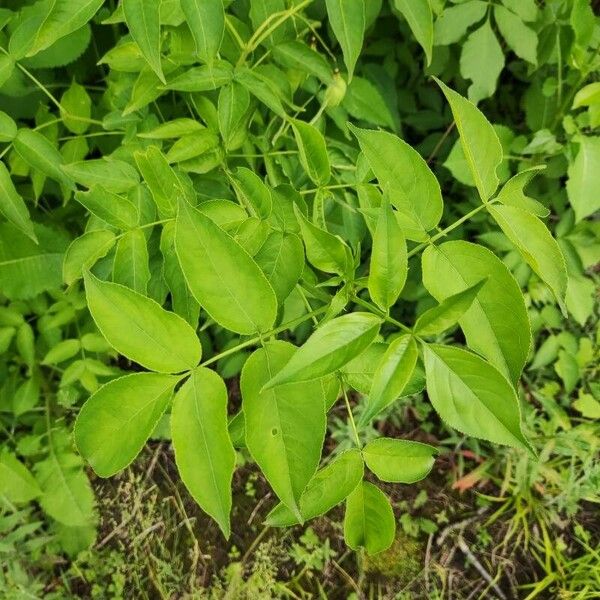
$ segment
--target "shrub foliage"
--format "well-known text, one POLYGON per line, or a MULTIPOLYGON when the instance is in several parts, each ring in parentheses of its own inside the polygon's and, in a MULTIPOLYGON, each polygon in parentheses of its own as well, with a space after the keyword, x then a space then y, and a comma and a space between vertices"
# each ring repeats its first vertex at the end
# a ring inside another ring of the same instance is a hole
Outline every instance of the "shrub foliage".
POLYGON ((181 478, 197 503, 229 537, 236 449, 250 453, 280 501, 266 519, 274 527, 306 522, 345 501, 344 535, 348 546, 376 554, 394 542, 395 521, 389 500, 376 481, 410 484, 428 476, 438 451, 431 445, 411 440, 382 437, 365 442, 362 431, 398 399, 424 390, 444 424, 469 436, 535 453, 522 425, 518 380, 530 353, 531 326, 522 286, 533 280, 539 294, 582 323, 590 316, 593 289, 581 248, 593 225, 583 220, 598 209, 600 83, 587 81, 598 65, 599 32, 587 1, 555 0, 540 8, 532 1, 432 3, 427 0, 161 0, 39 0, 0 8, 0 213, 0 347, 4 351, 1 423, 10 437, 0 457, 3 493, 14 504, 38 501, 70 548, 94 535, 93 495, 82 462, 106 478, 129 466, 151 436, 171 438, 181 478), (344 404, 355 448, 322 456, 330 408, 344 404), (497 87, 506 71, 518 80, 511 114, 497 114, 490 96, 514 93, 497 87), (242 403, 232 409, 225 380, 240 373, 242 403), (547 225, 549 212, 565 214, 553 236, 547 225), (434 166, 439 153, 447 155, 443 169, 434 166), (539 192, 541 202, 526 194, 527 185, 539 192))

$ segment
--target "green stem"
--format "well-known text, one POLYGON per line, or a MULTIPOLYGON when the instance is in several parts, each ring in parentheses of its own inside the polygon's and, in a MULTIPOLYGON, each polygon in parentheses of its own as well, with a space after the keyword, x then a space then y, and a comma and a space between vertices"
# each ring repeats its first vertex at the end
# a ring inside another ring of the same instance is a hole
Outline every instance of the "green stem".
MULTIPOLYGON (((62 107, 60 102, 49 90, 45 85, 41 82, 26 68, 18 62, 14 64, 38 87, 63 114, 64 117, 74 120, 102 126, 103 125, 102 121, 80 116, 72 115, 62 107)), ((0 51, 10 57, 10 53, 4 48, 0 46, 0 51)))
POLYGON ((375 305, 369 302, 362 299, 358 296, 354 294, 352 298, 355 303, 372 312, 376 314, 382 318, 386 321, 394 325, 407 333, 413 334, 412 330, 407 326, 395 319, 375 305))
MULTIPOLYGON (((296 284, 296 288, 300 295, 303 300, 304 303, 309 312, 312 312, 312 307, 304 291, 304 290, 300 284, 296 284)), ((318 321, 315 315, 312 319, 315 326, 319 325, 318 324, 318 321)))
POLYGON ((226 15, 225 23, 227 27, 241 49, 243 49, 245 45, 244 42, 239 33, 231 21, 229 15, 226 15))
POLYGON ((244 48, 236 65, 241 66, 246 60, 249 54, 255 50, 258 46, 282 24, 289 18, 311 4, 313 0, 304 0, 303 2, 287 10, 271 14, 256 30, 244 48))
POLYGON ((428 240, 420 244, 407 253, 407 257, 409 258, 419 253, 423 249, 432 244, 440 238, 445 236, 460 225, 482 210, 486 209, 489 203, 487 204, 482 204, 469 212, 450 225, 433 236, 428 240))
POLYGON ((318 187, 300 191, 300 194, 303 195, 314 193, 320 190, 344 189, 357 187, 355 182, 351 184, 337 184, 325 186, 318 187))
POLYGON ((258 335, 235 346, 212 357, 211 357, 199 365, 204 367, 214 363, 225 357, 235 353, 243 349, 261 342, 265 338, 271 337, 289 329, 301 323, 314 316, 325 312, 328 308, 328 306, 324 306, 291 320, 286 323, 263 334, 258 335))
POLYGON ((346 388, 343 381, 340 381, 344 398, 345 403, 349 419, 355 440, 356 445, 359 450, 361 450, 362 446, 354 418, 351 406, 350 405, 347 393, 346 388))
POLYGON ((266 156, 289 155, 295 155, 299 152, 295 150, 284 150, 282 151, 275 151, 267 152, 260 154, 228 154, 227 158, 262 158, 266 156))

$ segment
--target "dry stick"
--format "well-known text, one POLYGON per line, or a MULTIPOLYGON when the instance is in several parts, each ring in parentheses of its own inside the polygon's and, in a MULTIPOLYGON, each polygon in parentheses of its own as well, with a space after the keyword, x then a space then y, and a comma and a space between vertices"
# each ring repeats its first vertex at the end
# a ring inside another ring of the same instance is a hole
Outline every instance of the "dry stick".
POLYGON ((441 148, 441 147, 455 126, 455 121, 453 121, 447 128, 442 135, 440 139, 435 146, 426 161, 428 165, 431 163, 441 148))
MULTIPOLYGON (((133 508, 130 515, 120 523, 99 542, 96 546, 97 550, 101 548, 105 545, 127 525, 134 518, 141 507, 144 495, 144 488, 142 487, 140 492, 136 497, 133 508)), ((160 443, 154 453, 144 477, 143 482, 147 482, 157 463, 159 454, 162 450, 163 443, 160 443)))
POLYGON ((506 596, 498 586, 492 577, 481 564, 479 561, 471 551, 461 534, 459 534, 457 541, 458 546, 471 562, 482 576, 488 583, 491 589, 503 600, 507 600, 506 596))
POLYGON ((347 579, 351 586, 356 591, 358 598, 362 599, 364 596, 356 582, 354 580, 345 569, 338 564, 339 563, 332 558, 332 563, 334 567, 343 577, 347 579))

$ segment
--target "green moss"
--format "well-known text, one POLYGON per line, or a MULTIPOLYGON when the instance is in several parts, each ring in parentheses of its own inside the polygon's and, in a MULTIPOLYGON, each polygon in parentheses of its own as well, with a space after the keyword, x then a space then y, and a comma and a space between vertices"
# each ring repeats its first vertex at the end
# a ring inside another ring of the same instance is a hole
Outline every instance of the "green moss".
POLYGON ((422 544, 416 540, 399 531, 392 546, 387 550, 372 556, 365 555, 363 566, 366 573, 382 576, 388 578, 393 578, 405 583, 410 581, 418 575, 422 568, 424 549, 422 544))

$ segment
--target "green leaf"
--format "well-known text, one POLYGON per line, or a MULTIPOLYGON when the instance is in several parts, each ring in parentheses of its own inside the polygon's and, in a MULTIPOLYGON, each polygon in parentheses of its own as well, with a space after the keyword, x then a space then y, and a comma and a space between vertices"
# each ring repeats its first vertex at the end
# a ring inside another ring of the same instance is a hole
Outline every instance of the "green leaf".
POLYGON ((574 109, 586 106, 591 106, 600 103, 600 82, 594 82, 584 86, 579 90, 577 92, 574 97, 572 107, 574 109))
POLYGON ((296 119, 291 119, 291 124, 299 151, 299 155, 300 161, 304 170, 311 180, 318 186, 322 186, 327 184, 331 177, 331 169, 325 140, 320 131, 310 124, 296 119))
POLYGON ((16 122, 6 113, 0 110, 0 142, 12 142, 16 135, 18 130, 16 122))
POLYGON ((174 388, 179 380, 176 376, 154 373, 134 373, 113 380, 99 388, 83 405, 76 420, 74 432, 75 442, 80 453, 100 477, 110 477, 127 467, 139 454, 171 400, 174 388))
POLYGON ((330 273, 335 273, 342 275, 346 273, 350 265, 351 257, 350 250, 343 240, 325 230, 318 227, 309 221, 302 213, 298 206, 294 204, 293 208, 300 227, 308 261, 319 270, 330 273))
POLYGON ((15 149, 17 153, 28 165, 60 183, 68 189, 74 189, 73 181, 62 171, 63 158, 59 152, 49 140, 45 136, 38 132, 30 129, 19 129, 13 143, 15 149))
MULTIPOLYGON (((252 26, 255 31, 272 22, 274 13, 283 13, 288 7, 285 0, 250 0, 250 6, 249 15, 252 26)), ((266 46, 271 46, 290 37, 295 37, 295 31, 294 26, 290 19, 285 19, 281 24, 270 33, 263 42, 266 46)))
POLYGON ((102 281, 88 272, 84 277, 88 307, 99 329, 106 339, 119 353, 149 369, 165 373, 185 371, 196 366, 201 357, 201 347, 193 329, 179 316, 164 309, 156 302, 121 285, 102 281))
POLYGON ((54 0, 49 4, 50 9, 44 17, 36 34, 32 44, 27 53, 28 58, 51 46, 57 41, 78 30, 88 23, 103 4, 103 0, 54 0))
POLYGON ((469 0, 469 1, 446 7, 434 23, 434 43, 437 45, 448 45, 459 41, 466 32, 470 26, 479 21, 485 16, 488 4, 482 0, 469 0))
POLYGON ((487 120, 481 111, 472 103, 436 79, 451 107, 457 128, 459 132, 461 145, 481 199, 485 202, 495 193, 499 183, 497 168, 502 161, 503 155, 501 143, 493 127, 487 120))
POLYGON ((575 212, 576 222, 600 210, 600 197, 596 190, 600 189, 600 137, 594 136, 583 136, 579 139, 580 147, 574 161, 569 166, 568 173, 567 190, 569 201, 575 212))
POLYGON ((101 185, 95 185, 85 192, 77 191, 74 198, 90 212, 110 225, 125 230, 136 226, 139 220, 139 214, 137 206, 125 195, 118 195, 108 190, 101 185))
POLYGON ((126 23, 133 39, 139 47, 142 54, 149 65, 163 83, 166 83, 161 66, 160 48, 161 44, 160 19, 160 2, 156 1, 138 0, 122 0, 123 11, 126 23))
POLYGON ((425 312, 418 318, 414 327, 415 334, 422 336, 439 335, 449 328, 456 324, 466 311, 470 308, 481 289, 486 284, 487 278, 462 291, 447 297, 437 306, 430 309, 425 312))
POLYGON ((404 335, 392 341, 379 361, 375 370, 371 387, 359 422, 361 426, 365 425, 399 397, 407 386, 414 371, 418 357, 418 350, 414 339, 409 335, 404 335))
POLYGON ((386 311, 396 303, 406 281, 408 267, 406 241, 401 228, 392 209, 385 200, 380 208, 376 229, 373 238, 368 281, 368 287, 371 297, 379 307, 386 311))
POLYGON ((2 481, 2 486, 0 489, 0 496, 5 497, 9 502, 17 504, 27 503, 37 497, 41 494, 41 489, 33 476, 29 470, 15 455, 4 448, 0 454, 0 481, 2 481))
POLYGON ((227 408, 228 399, 227 390, 223 381, 215 372, 200 366, 193 371, 189 379, 177 393, 174 400, 171 418, 171 430, 177 467, 183 481, 190 493, 203 510, 216 520, 226 538, 230 536, 230 514, 232 502, 231 484, 235 465, 235 452, 228 433, 227 408))
POLYGON ((91 109, 91 99, 84 87, 73 81, 70 87, 65 91, 60 100, 60 104, 63 109, 61 113, 65 127, 74 134, 82 134, 86 132, 90 125, 91 109))
POLYGON ((61 270, 66 241, 63 236, 53 229, 35 226, 35 231, 39 244, 37 244, 10 223, 1 223, 0 228, 0 292, 10 299, 26 299, 31 298, 47 290, 60 288, 62 282, 61 270))
POLYGON ((523 22, 522 18, 518 16, 501 5, 494 5, 494 16, 499 29, 507 44, 515 53, 519 57, 534 65, 537 65, 537 49, 538 39, 536 33, 523 22))
POLYGON ((176 254, 174 242, 175 222, 171 221, 163 226, 160 243, 160 248, 163 258, 163 276, 171 295, 171 301, 174 312, 178 314, 195 328, 197 326, 200 308, 199 304, 192 295, 187 285, 176 254))
POLYGON ((293 383, 273 389, 265 389, 265 384, 274 378, 295 354, 296 350, 293 345, 280 341, 274 341, 255 351, 245 363, 241 377, 241 388, 246 428, 246 446, 261 469, 280 500, 301 520, 298 503, 302 493, 318 467, 326 428, 325 399, 320 381, 293 383))
POLYGON ((279 306, 283 304, 301 277, 304 267, 304 249, 301 241, 297 234, 272 231, 254 258, 256 262, 267 278, 275 293, 279 306))
POLYGON ((79 161, 74 163, 62 165, 61 168, 67 175, 71 179, 88 188, 92 188, 96 186, 100 186, 107 190, 116 194, 127 192, 139 184, 139 176, 135 168, 123 161, 114 159, 103 159, 79 161))
POLYGON ((347 87, 341 106, 355 119, 363 120, 369 123, 386 127, 395 128, 394 119, 387 104, 380 91, 371 81, 362 77, 355 76, 347 87))
POLYGON ((581 392, 579 398, 572 403, 573 408, 582 414, 586 418, 594 420, 600 419, 600 402, 590 395, 581 392))
POLYGON ((419 241, 426 239, 426 232, 436 227, 442 217, 443 203, 439 183, 420 154, 398 137, 387 132, 362 129, 349 125, 350 129, 358 139, 361 148, 380 185, 389 195, 390 202, 398 209, 399 222, 408 239, 419 241))
POLYGON ((345 380, 349 385, 352 388, 365 396, 369 395, 375 372, 380 362, 388 347, 388 344, 376 341, 369 346, 355 358, 345 365, 341 371, 345 380))
POLYGON ((204 130, 205 128, 201 123, 193 119, 182 117, 161 124, 149 131, 141 132, 137 134, 139 138, 148 139, 175 139, 191 133, 204 130))
POLYGON ((252 215, 262 219, 267 219, 270 215, 272 211, 273 202, 270 189, 265 184, 259 176, 249 169, 245 167, 238 167, 232 178, 232 182, 238 198, 240 202, 248 211, 252 215))
POLYGON ((42 360, 42 364, 50 365, 53 364, 58 364, 73 357, 80 352, 82 345, 79 339, 67 339, 60 342, 49 350, 42 360))
POLYGON ((381 481, 410 484, 421 480, 427 476, 433 467, 437 450, 432 446, 418 442, 398 439, 384 438, 378 438, 366 444, 362 451, 366 465, 381 481))
POLYGON ((479 292, 469 308, 459 320, 469 347, 485 357, 514 383, 518 380, 528 355, 531 342, 529 319, 522 293, 517 283, 503 262, 492 252, 484 247, 463 241, 452 241, 427 248, 422 256, 423 283, 430 294, 440 303, 448 298, 469 288, 487 278, 486 283, 479 292))
POLYGON ((4 163, 0 161, 0 213, 11 223, 37 244, 37 238, 33 229, 33 225, 27 208, 24 201, 17 191, 13 183, 9 173, 4 163))
POLYGON ((424 354, 428 395, 433 406, 444 422, 449 426, 465 434, 496 443, 526 450, 531 452, 531 448, 521 429, 521 420, 519 402, 515 391, 509 382, 497 369, 475 354, 459 348, 428 343, 424 348, 424 354))
POLYGON ((160 213, 166 217, 170 217, 175 216, 177 207, 177 198, 184 197, 184 192, 182 183, 162 152, 158 147, 151 145, 144 152, 140 151, 134 152, 134 158, 139 170, 150 190, 160 213))
POLYGON ((83 462, 80 457, 70 451, 50 452, 49 458, 36 464, 35 472, 37 480, 42 490, 42 494, 38 501, 45 513, 57 521, 70 527, 82 527, 93 523, 94 495, 92 488, 83 468, 83 462))
POLYGON ((348 71, 348 80, 351 81, 356 63, 361 51, 362 47, 365 30, 365 0, 326 0, 327 15, 333 32, 341 47, 346 67, 348 71))
POLYGON ((489 207, 490 212, 507 237, 513 242, 524 259, 538 276, 548 285, 559 303, 564 304, 567 286, 567 272, 564 258, 559 246, 542 221, 530 213, 518 207, 494 205, 489 207))
POLYGON ((50 69, 59 68, 68 65, 81 57, 89 45, 92 36, 90 24, 86 24, 62 37, 52 44, 51 46, 32 57, 21 60, 21 64, 27 68, 32 69, 50 69))
POLYGON ((3 86, 6 81, 9 80, 15 69, 15 61, 10 55, 0 54, 0 86, 3 86))
POLYGON ((344 522, 344 538, 347 544, 351 549, 356 550, 363 547, 369 555, 376 554, 390 547, 394 541, 396 526, 395 519, 389 499, 378 487, 364 480, 347 498, 344 522))
POLYGON ((460 59, 460 73, 463 78, 469 79, 473 82, 470 86, 468 92, 469 100, 476 103, 493 95, 496 90, 498 78, 504 66, 504 55, 497 38, 492 29, 488 18, 484 24, 470 34, 463 46, 460 59))
POLYGON ((267 79, 247 67, 243 66, 237 68, 235 72, 235 80, 243 86, 254 96, 278 116, 285 119, 288 118, 282 103, 281 94, 267 79))
POLYGON ((503 186, 498 194, 496 199, 503 204, 511 206, 516 206, 528 211, 538 216, 543 217, 548 216, 550 211, 541 203, 531 198, 524 193, 524 189, 533 177, 546 168, 542 165, 526 169, 518 173, 509 179, 503 186))
POLYGON ((153 102, 164 93, 164 89, 160 87, 161 81, 157 75, 149 67, 145 67, 140 72, 132 87, 130 100, 125 107, 122 113, 122 117, 128 117, 153 102))
POLYGON ((211 64, 216 57, 219 50, 224 33, 225 25, 225 17, 223 4, 223 0, 181 0, 181 6, 195 42, 197 54, 202 61, 211 64))
POLYGON ((296 70, 306 72, 317 77, 326 85, 330 84, 333 80, 333 74, 332 69, 327 61, 323 56, 303 42, 299 40, 291 40, 278 44, 272 48, 272 54, 275 60, 285 67, 296 70))
POLYGON ((236 81, 232 81, 229 85, 222 87, 218 99, 218 121, 219 129, 226 150, 233 150, 240 146, 246 138, 247 134, 247 126, 251 105, 251 99, 250 94, 246 88, 236 81))
MULTIPOLYGON (((299 507, 303 522, 313 518, 324 514, 343 501, 361 482, 364 470, 363 461, 360 451, 356 449, 351 449, 342 453, 315 474, 308 483, 305 490, 300 498, 299 507)), ((299 523, 292 511, 285 504, 281 503, 272 509, 266 518, 266 524, 272 527, 282 527, 289 526, 299 523)))
POLYGON ((205 65, 198 67, 193 67, 172 79, 165 85, 165 89, 174 90, 184 92, 198 92, 211 91, 228 84, 232 81, 233 73, 233 69, 229 63, 222 61, 218 61, 210 65, 205 65))
POLYGON ((536 0, 502 0, 502 4, 515 13, 520 16, 524 22, 535 21, 539 14, 539 9, 535 1, 536 0))
POLYGON ((566 305, 570 313, 579 324, 583 326, 594 312, 596 287, 595 281, 585 276, 569 274, 566 298, 566 305))
POLYGON ((312 380, 337 371, 371 344, 377 335, 382 321, 377 317, 369 313, 354 312, 331 320, 318 328, 301 347, 297 349, 289 361, 265 387, 268 389, 288 383, 312 380))
POLYGON ((146 237, 144 231, 140 229, 134 229, 124 233, 117 243, 113 266, 113 280, 114 282, 125 286, 144 296, 147 292, 147 288, 151 275, 149 267, 149 257, 146 237))
POLYGON ((62 271, 62 276, 65 283, 69 286, 77 280, 83 277, 83 272, 89 269, 101 258, 105 256, 111 250, 115 243, 116 237, 112 231, 104 229, 100 229, 87 232, 74 240, 69 246, 64 256, 62 271))
POLYGON ((220 228, 209 218, 185 203, 181 203, 176 222, 175 243, 177 255, 190 290, 199 303, 215 321, 232 331, 242 334, 249 334, 268 331, 274 324, 277 311, 277 300, 273 289, 256 263, 240 245, 228 234, 220 228))
POLYGON ((406 19, 411 30, 417 41, 423 49, 426 55, 427 65, 431 64, 433 45, 433 18, 429 0, 394 0, 393 5, 406 19))
POLYGON ((186 135, 175 141, 167 153, 166 158, 169 163, 180 163, 187 160, 201 156, 215 149, 218 145, 218 138, 216 134, 207 128, 200 131, 186 135))

